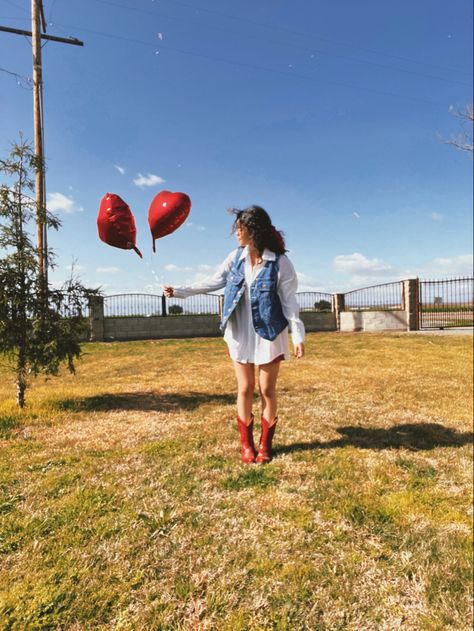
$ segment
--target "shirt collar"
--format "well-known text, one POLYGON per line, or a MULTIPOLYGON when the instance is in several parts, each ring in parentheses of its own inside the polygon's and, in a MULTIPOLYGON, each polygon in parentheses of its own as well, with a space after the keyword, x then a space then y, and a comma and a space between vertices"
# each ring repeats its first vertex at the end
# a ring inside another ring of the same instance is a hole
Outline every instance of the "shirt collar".
POLYGON ((268 260, 272 261, 276 259, 276 255, 275 252, 265 248, 262 255, 262 259, 264 260, 268 260))
MULTIPOLYGON (((272 251, 266 248, 265 248, 262 254, 262 259, 265 260, 274 261, 276 258, 276 254, 272 251)), ((247 245, 243 249, 241 254, 239 258, 239 261, 247 257, 249 253, 249 249, 247 245)))

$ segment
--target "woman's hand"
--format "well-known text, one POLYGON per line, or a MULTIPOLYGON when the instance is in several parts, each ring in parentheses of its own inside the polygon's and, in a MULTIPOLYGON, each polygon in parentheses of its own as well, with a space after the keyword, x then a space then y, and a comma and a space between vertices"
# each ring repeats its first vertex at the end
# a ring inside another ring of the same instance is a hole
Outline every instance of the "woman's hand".
POLYGON ((304 345, 305 344, 301 343, 294 346, 294 354, 297 359, 299 359, 303 357, 305 352, 304 345))
POLYGON ((174 295, 174 288, 170 286, 164 286, 163 288, 165 296, 169 298, 172 298, 174 295))

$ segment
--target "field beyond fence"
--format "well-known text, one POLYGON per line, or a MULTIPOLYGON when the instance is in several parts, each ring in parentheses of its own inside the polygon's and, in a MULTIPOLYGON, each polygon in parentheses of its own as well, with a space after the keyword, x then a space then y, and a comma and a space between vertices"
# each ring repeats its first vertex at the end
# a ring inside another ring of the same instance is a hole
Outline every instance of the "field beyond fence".
POLYGON ((393 334, 364 335, 323 333, 307 335, 307 357, 281 364, 279 423, 275 439, 276 458, 266 467, 240 465, 235 419, 234 375, 222 339, 164 340, 86 345, 75 377, 67 374, 51 380, 38 379, 27 393, 27 408, 22 415, 15 410, 13 378, 0 363, 0 629, 155 629, 264 630, 469 630, 472 622, 472 454, 471 337, 393 334))

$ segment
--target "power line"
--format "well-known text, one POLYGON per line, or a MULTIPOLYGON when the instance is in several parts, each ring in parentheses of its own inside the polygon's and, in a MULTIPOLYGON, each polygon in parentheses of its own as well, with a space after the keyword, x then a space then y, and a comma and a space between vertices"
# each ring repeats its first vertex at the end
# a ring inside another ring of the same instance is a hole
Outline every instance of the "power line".
POLYGON ((10 5, 20 9, 21 10, 27 13, 29 13, 29 11, 24 7, 10 0, 5 0, 3 1, 10 5))
MULTIPOLYGON (((316 36, 316 38, 334 44, 348 48, 353 48, 379 55, 391 58, 409 62, 433 67, 452 72, 458 72, 463 74, 470 75, 470 73, 462 70, 445 67, 397 55, 386 53, 372 49, 337 41, 323 36, 316 36)), ((180 0, 170 0, 176 4, 190 8, 199 9, 200 11, 217 14, 227 18, 244 22, 266 29, 274 30, 275 29, 295 35, 315 39, 314 35, 282 27, 272 27, 267 24, 257 22, 237 16, 233 16, 214 10, 200 7, 196 7, 180 0)))
POLYGON ((52 22, 53 14, 53 13, 57 0, 53 0, 50 7, 49 12, 48 18, 48 22, 52 22))
MULTIPOLYGON (((202 7, 195 6, 181 0, 168 0, 176 4, 191 9, 213 14, 229 20, 241 22, 267 30, 274 31, 279 31, 300 37, 325 41, 331 44, 348 48, 355 49, 386 57, 420 65, 428 66, 449 72, 455 72, 470 76, 471 73, 460 69, 452 68, 417 60, 399 55, 395 55, 353 44, 349 44, 318 35, 318 36, 282 27, 271 26, 267 24, 254 21, 243 17, 232 15, 219 11, 202 7)), ((141 8, 118 4, 109 0, 95 0, 96 2, 130 10, 145 13, 156 16, 156 12, 141 8)), ((363 63, 373 63, 371 62, 360 62, 363 63)), ((180 18, 171 18, 174 19, 182 19, 180 18)))
MULTIPOLYGON (((273 39, 267 37, 266 40, 272 43, 292 47, 310 53, 332 57, 361 64, 369 65, 380 68, 420 77, 456 84, 466 87, 471 87, 470 84, 454 79, 447 78, 429 74, 420 71, 401 68, 373 61, 358 58, 351 56, 326 51, 318 48, 310 47, 304 45, 273 39)), ((156 12, 148 10, 121 4, 107 0, 96 0, 96 2, 123 9, 149 15, 157 16, 156 12)), ((205 28, 222 32, 231 33, 242 39, 242 33, 207 24, 206 23, 205 28)), ((196 23, 196 21, 191 19, 167 15, 160 12, 158 16, 167 19, 184 22, 196 23)), ((253 38, 253 35, 245 33, 244 37, 253 38)), ((226 15, 218 12, 219 15, 226 15)), ((265 26, 267 29, 272 27, 265 26)), ((184 6, 190 6, 185 3, 184 6)), ((257 23, 251 23, 261 26, 257 23)))
MULTIPOLYGON (((445 108, 446 104, 425 99, 420 97, 408 96, 390 92, 332 80, 317 78, 296 72, 289 72, 259 65, 221 58, 165 45, 161 41, 159 47, 162 49, 194 57, 202 58, 223 63, 234 66, 249 68, 257 71, 271 73, 293 78, 301 79, 313 83, 317 82, 371 93, 379 95, 402 99, 427 104, 432 106, 445 108)), ((156 48, 152 43, 137 39, 120 36, 80 27, 62 24, 63 27, 69 28, 73 28, 78 31, 82 31, 103 37, 124 41, 156 48)))
POLYGON ((3 72, 16 78, 17 79, 17 83, 20 87, 32 89, 33 85, 33 81, 32 78, 27 76, 21 75, 15 72, 0 67, 0 72, 3 72), (22 82, 26 83, 26 85, 23 85, 22 82))

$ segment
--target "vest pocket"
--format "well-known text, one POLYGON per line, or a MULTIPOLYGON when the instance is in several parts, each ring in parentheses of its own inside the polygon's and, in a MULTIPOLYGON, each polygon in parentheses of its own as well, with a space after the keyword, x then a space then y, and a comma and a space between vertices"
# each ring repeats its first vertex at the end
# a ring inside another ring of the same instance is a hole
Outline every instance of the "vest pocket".
POLYGON ((233 285, 240 285, 244 279, 244 275, 236 273, 231 271, 228 276, 227 279, 227 283, 229 283, 233 285))

